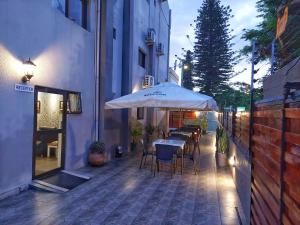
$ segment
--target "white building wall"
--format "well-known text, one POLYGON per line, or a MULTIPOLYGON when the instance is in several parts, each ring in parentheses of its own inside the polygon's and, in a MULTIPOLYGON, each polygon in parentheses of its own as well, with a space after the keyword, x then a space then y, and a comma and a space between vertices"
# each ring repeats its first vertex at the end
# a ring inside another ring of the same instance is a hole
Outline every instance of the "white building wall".
POLYGON ((52 0, 0 0, 0 7, 0 115, 0 194, 30 183, 32 178, 32 153, 34 93, 23 93, 14 91, 14 83, 20 83, 22 75, 22 62, 30 57, 38 67, 30 84, 80 92, 82 93, 83 114, 78 115, 67 115, 66 160, 65 165, 67 169, 73 169, 85 165, 87 156, 87 149, 94 136, 95 129, 94 124, 94 67, 94 35, 67 18, 58 10, 52 7, 52 0))

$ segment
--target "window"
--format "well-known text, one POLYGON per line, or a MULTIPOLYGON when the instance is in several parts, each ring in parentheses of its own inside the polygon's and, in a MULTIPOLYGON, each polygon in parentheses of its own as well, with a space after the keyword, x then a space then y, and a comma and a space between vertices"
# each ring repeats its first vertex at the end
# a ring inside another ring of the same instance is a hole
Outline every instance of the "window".
POLYGON ((116 39, 116 30, 117 29, 113 28, 113 39, 117 40, 116 39))
POLYGON ((141 67, 145 68, 146 60, 146 55, 140 48, 139 50, 138 59, 138 63, 141 67))
POLYGON ((140 108, 142 107, 138 108, 137 109, 137 120, 143 120, 144 118, 144 108, 140 108))
POLYGON ((82 113, 82 107, 81 98, 81 94, 79 93, 74 92, 70 92, 69 94, 68 92, 67 109, 67 113, 70 114, 78 114, 82 113))
POLYGON ((59 10, 64 13, 65 13, 65 16, 72 20, 81 26, 85 29, 88 29, 88 25, 89 5, 89 0, 53 0, 53 5, 59 10))

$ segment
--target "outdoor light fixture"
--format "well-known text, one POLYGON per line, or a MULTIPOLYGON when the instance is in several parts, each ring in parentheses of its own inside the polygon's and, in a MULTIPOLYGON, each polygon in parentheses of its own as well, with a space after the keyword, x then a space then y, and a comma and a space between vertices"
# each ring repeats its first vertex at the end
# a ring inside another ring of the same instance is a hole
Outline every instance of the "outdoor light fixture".
POLYGON ((25 83, 31 80, 31 79, 34 75, 34 71, 36 66, 31 60, 30 57, 28 60, 23 62, 24 74, 24 76, 22 78, 22 82, 25 83))
POLYGON ((184 70, 190 69, 189 68, 189 66, 185 64, 183 68, 184 68, 184 70))

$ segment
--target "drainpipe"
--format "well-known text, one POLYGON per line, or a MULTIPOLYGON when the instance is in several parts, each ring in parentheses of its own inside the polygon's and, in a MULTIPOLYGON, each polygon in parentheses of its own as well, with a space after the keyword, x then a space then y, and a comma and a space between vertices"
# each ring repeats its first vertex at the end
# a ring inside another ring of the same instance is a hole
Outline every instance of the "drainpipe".
POLYGON ((168 32, 168 51, 167 55, 168 53, 167 60, 167 76, 166 80, 169 81, 169 66, 170 50, 170 43, 171 27, 171 16, 172 12, 173 11, 169 10, 169 20, 168 29, 169 27, 168 32))
POLYGON ((100 0, 96 0, 96 21, 95 26, 96 24, 95 35, 95 47, 94 45, 95 53, 94 59, 95 63, 95 135, 94 139, 97 141, 99 141, 99 97, 99 67, 100 69, 99 65, 100 59, 99 61, 100 44, 99 46, 100 40, 100 0))

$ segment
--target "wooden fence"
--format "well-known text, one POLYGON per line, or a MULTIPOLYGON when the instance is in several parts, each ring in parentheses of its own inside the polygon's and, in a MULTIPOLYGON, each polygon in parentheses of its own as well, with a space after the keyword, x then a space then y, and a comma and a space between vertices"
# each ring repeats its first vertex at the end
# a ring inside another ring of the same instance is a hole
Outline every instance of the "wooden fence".
MULTIPOLYGON (((251 136, 251 158, 252 170, 251 193, 251 224, 259 225, 300 224, 300 109, 299 104, 294 102, 287 104, 283 108, 282 104, 272 104, 268 103, 256 105, 253 114, 253 132, 251 136)), ((249 147, 249 113, 236 114, 227 112, 218 116, 221 122, 231 136, 245 147, 249 147)))
POLYGON ((294 106, 289 104, 284 108, 280 105, 269 105, 257 106, 254 113, 253 133, 252 138, 252 192, 251 197, 252 201, 251 210, 251 220, 252 224, 300 224, 300 130, 300 108, 294 106))
POLYGON ((227 131, 229 135, 234 141, 242 147, 242 148, 247 150, 249 147, 249 112, 236 112, 238 113, 232 112, 225 112, 221 114, 219 114, 219 120, 227 131))

